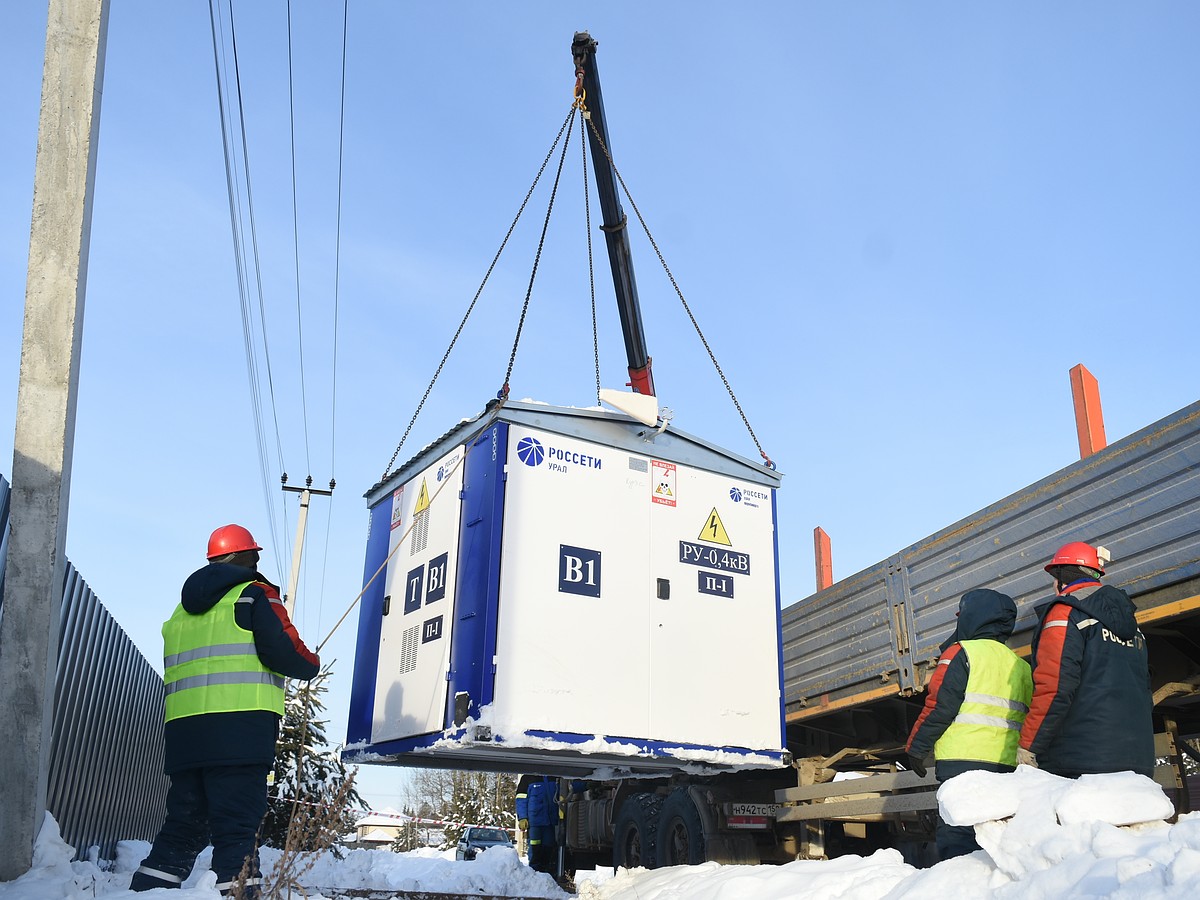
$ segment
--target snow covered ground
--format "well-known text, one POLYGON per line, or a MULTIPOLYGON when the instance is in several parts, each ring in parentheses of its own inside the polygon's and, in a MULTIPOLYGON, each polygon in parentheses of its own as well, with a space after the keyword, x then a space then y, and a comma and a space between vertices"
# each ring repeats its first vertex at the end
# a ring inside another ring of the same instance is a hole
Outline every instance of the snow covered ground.
MULTIPOLYGON (((773 900, 785 898, 839 898, 865 900, 951 896, 956 900, 980 897, 1017 898, 1110 897, 1146 899, 1200 897, 1200 812, 1182 816, 1174 826, 1164 822, 1172 810, 1161 790, 1152 781, 1128 772, 1066 780, 1023 766, 1013 774, 968 773, 941 786, 938 796, 944 818, 955 824, 973 824, 983 851, 919 871, 904 863, 896 850, 884 850, 867 857, 843 857, 830 861, 798 861, 780 866, 722 866, 715 863, 655 870, 580 872, 579 897, 588 900, 773 900)), ((531 871, 512 850, 495 847, 472 862, 454 862, 453 852, 423 851, 397 855, 385 850, 353 850, 342 861, 324 854, 301 880, 314 900, 322 895, 311 889, 356 888, 384 892, 423 891, 462 896, 492 895, 537 898, 567 897, 548 876, 531 871)), ((33 869, 17 880, 0 885, 0 900, 78 900, 95 897, 129 900, 129 877, 148 848, 143 842, 122 842, 114 872, 90 862, 71 862, 72 853, 49 818, 36 845, 33 869)), ((218 896, 205 853, 182 891, 157 891, 143 895, 149 900, 213 900, 218 896)), ((270 869, 279 853, 263 850, 264 869, 270 869)))

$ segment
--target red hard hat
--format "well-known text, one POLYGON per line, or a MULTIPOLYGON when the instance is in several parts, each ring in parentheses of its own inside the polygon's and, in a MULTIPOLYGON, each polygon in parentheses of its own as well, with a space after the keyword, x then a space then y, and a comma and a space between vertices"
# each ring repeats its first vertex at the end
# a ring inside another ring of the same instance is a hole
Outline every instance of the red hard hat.
POLYGON ((1064 545, 1057 551, 1053 559, 1044 567, 1047 572, 1053 574, 1052 569, 1057 566, 1073 565, 1095 570, 1104 575, 1104 569, 1095 547, 1083 542, 1073 542, 1064 545))
POLYGON ((208 540, 207 556, 209 560, 232 553, 251 550, 261 550, 248 529, 236 524, 228 524, 220 527, 213 532, 208 540))

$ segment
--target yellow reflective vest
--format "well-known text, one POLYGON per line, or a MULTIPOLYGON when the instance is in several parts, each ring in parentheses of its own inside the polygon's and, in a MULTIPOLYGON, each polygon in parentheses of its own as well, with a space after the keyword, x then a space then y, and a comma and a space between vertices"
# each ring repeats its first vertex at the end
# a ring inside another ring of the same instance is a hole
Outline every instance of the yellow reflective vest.
POLYGON ((960 642, 969 664, 965 697, 954 720, 934 745, 935 759, 975 760, 1015 766, 1020 733, 1032 696, 1032 680, 1030 666, 1005 645, 995 640, 979 639, 960 642))
POLYGON ((258 658, 252 632, 236 625, 235 605, 243 589, 254 582, 248 581, 234 586, 207 612, 197 615, 188 613, 181 603, 163 626, 165 701, 166 721, 202 714, 259 710, 273 711, 282 717, 284 710, 284 677, 264 666, 258 658))

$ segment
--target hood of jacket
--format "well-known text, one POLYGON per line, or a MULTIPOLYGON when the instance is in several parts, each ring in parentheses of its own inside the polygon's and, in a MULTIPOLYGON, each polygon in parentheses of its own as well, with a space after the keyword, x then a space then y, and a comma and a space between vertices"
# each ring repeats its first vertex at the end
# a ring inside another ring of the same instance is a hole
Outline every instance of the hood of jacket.
POLYGON ((181 604, 187 612, 197 615, 209 611, 232 587, 245 582, 262 580, 256 570, 225 563, 214 563, 197 570, 185 581, 181 593, 181 604))
POLYGON ((960 600, 957 624, 954 634, 941 646, 943 651, 954 642, 977 639, 992 639, 1003 643, 1010 637, 1014 629, 1017 613, 1015 602, 1007 595, 991 589, 975 589, 965 593, 960 600))
POLYGON ((1096 587, 1088 586, 1070 593, 1057 596, 1039 605, 1036 610, 1040 620, 1054 603, 1064 603, 1073 607, 1097 621, 1120 639, 1128 641, 1134 637, 1138 629, 1135 616, 1136 607, 1123 590, 1107 585, 1096 587))

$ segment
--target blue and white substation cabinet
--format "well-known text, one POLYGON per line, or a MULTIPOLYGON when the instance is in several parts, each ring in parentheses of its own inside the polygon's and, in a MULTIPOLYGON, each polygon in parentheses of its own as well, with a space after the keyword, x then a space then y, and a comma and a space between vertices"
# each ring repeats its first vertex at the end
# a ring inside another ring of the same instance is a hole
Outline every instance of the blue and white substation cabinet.
POLYGON ((510 402, 463 422, 367 493, 371 512, 345 761, 587 776, 775 767, 785 764, 775 496, 782 476, 763 466, 670 428, 660 433, 617 412, 510 402))

